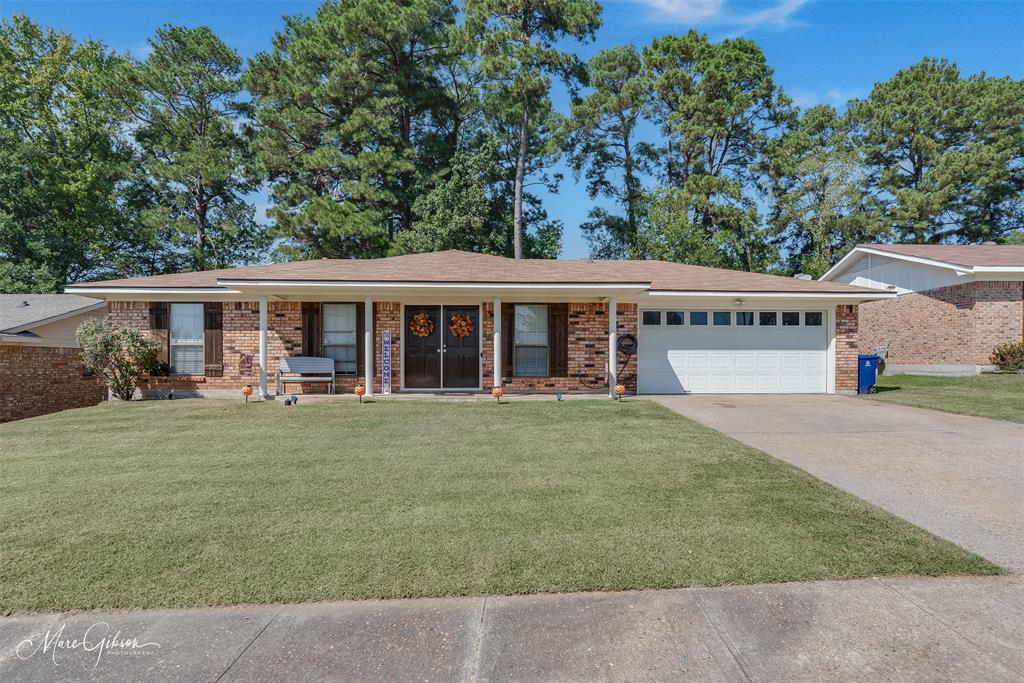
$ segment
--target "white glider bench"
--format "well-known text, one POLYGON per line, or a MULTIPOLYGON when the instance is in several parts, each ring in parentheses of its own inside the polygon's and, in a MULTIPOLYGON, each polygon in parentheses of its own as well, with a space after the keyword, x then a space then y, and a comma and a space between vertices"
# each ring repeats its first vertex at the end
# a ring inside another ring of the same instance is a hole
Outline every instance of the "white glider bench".
POLYGON ((328 393, 334 394, 336 377, 334 359, 317 357, 286 357, 281 359, 276 379, 277 392, 278 396, 284 393, 283 387, 285 383, 328 383, 328 393))

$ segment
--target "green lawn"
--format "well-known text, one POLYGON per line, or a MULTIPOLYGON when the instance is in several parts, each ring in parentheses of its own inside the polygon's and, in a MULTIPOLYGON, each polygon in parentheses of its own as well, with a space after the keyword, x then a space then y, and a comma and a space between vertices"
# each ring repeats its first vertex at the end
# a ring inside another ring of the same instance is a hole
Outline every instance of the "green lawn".
POLYGON ((416 401, 307 403, 289 409, 278 403, 179 400, 114 404, 0 425, 0 612, 312 601, 333 599, 631 589, 910 574, 999 573, 989 562, 731 439, 646 401, 521 401, 513 403, 416 401))
POLYGON ((882 375, 877 382, 879 393, 867 397, 875 400, 954 413, 978 416, 1024 423, 1024 374, 992 374, 967 377, 945 377, 902 375, 882 375))

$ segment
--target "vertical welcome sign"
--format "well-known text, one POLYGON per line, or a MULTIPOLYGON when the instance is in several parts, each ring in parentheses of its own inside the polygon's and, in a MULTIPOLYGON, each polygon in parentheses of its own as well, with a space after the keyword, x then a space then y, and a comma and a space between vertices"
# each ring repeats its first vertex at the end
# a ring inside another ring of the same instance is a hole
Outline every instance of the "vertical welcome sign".
POLYGON ((382 395, 391 395, 391 377, 392 373, 391 346, 391 333, 390 329, 384 329, 382 336, 381 362, 382 368, 382 395))

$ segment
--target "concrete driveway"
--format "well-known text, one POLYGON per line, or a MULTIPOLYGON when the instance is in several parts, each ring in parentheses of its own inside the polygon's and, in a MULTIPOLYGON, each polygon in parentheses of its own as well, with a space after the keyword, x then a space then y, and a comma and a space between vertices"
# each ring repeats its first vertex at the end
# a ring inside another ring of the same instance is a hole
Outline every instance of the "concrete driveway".
POLYGON ((880 403, 844 396, 760 395, 693 395, 652 397, 666 407, 801 468, 830 483, 1015 572, 1024 572, 1024 425, 880 403))

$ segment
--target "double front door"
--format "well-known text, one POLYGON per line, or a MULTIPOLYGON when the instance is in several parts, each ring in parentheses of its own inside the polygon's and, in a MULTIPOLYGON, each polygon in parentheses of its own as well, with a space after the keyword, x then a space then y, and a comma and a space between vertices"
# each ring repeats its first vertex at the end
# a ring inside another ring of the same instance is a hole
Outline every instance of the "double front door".
POLYGON ((475 306, 406 306, 404 325, 404 372, 406 388, 434 389, 471 389, 480 387, 480 349, 479 308, 475 306))

